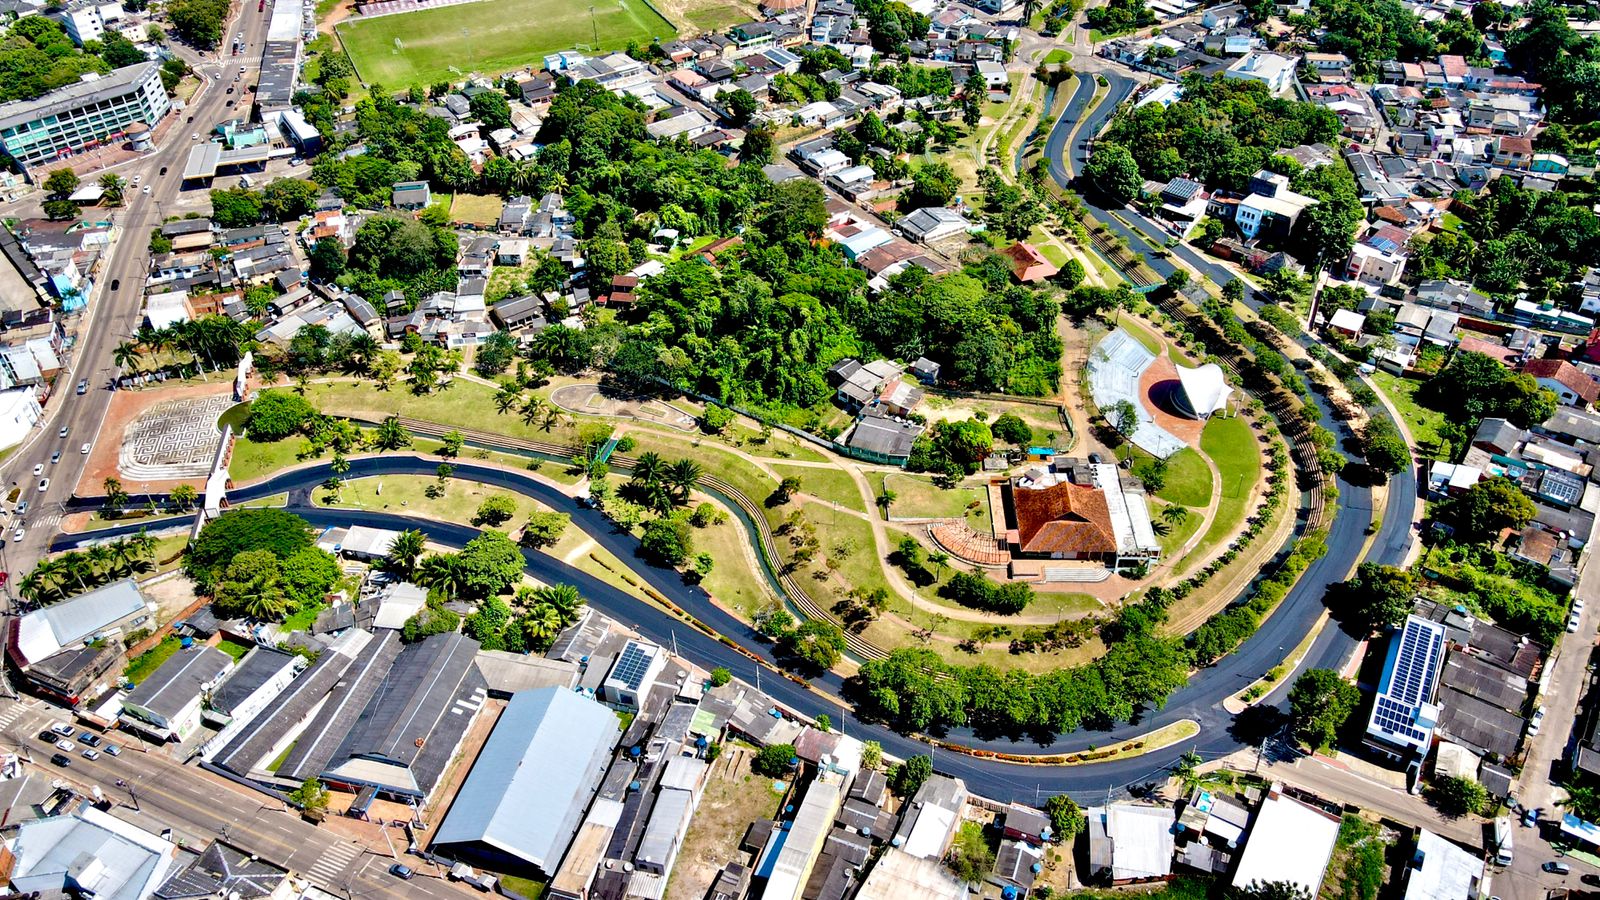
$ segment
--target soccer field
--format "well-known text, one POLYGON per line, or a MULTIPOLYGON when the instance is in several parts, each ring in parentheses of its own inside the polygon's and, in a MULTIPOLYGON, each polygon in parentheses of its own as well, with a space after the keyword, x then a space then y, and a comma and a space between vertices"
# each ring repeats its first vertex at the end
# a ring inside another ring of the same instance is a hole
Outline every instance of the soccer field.
POLYGON ((608 50, 621 49, 632 39, 646 45, 652 38, 671 39, 676 30, 642 0, 596 0, 590 16, 590 4, 581 0, 478 0, 469 3, 364 19, 357 17, 335 26, 344 47, 364 84, 396 89, 455 80, 469 72, 497 74, 540 61, 545 54, 582 45, 608 50))

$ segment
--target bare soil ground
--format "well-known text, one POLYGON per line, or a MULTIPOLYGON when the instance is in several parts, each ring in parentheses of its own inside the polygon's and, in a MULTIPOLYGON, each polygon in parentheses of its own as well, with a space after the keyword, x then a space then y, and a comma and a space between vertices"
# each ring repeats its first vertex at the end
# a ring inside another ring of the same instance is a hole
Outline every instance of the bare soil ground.
POLYGON ((749 746, 729 744, 714 764, 701 800, 693 818, 668 884, 664 900, 699 900, 706 895, 721 869, 731 861, 748 862, 748 855, 739 851, 739 844, 749 824, 756 819, 773 817, 783 797, 772 789, 773 780, 752 774, 749 764, 757 752, 749 746))

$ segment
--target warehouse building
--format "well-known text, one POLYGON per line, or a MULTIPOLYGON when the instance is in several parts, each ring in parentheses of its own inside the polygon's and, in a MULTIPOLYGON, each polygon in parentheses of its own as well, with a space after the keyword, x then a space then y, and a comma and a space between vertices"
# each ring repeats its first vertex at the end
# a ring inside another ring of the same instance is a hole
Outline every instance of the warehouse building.
POLYGON ((202 758, 219 767, 240 776, 269 781, 276 776, 263 768, 297 740, 308 720, 321 706, 365 648, 375 638, 368 632, 351 629, 332 644, 245 726, 208 744, 202 751, 202 758))
POLYGON ((175 653, 125 697, 119 721, 126 727, 142 732, 163 741, 183 741, 200 725, 203 705, 208 694, 233 667, 233 658, 215 647, 193 646, 175 653))
POLYGON ((55 604, 45 606, 9 621, 7 653, 33 689, 71 705, 96 692, 104 677, 122 660, 121 636, 150 622, 149 603, 132 579, 123 579, 55 604))
POLYGON ((170 102, 160 78, 160 62, 152 61, 119 68, 106 75, 70 84, 36 99, 0 104, 0 147, 24 169, 53 163, 64 157, 119 139, 135 123, 153 128, 170 109, 170 102))
POLYGON ((345 702, 320 733, 322 749, 331 745, 331 738, 342 738, 317 775, 329 784, 357 792, 359 798, 427 799, 489 694, 474 662, 479 643, 461 633, 438 634, 401 649, 380 678, 376 667, 365 670, 366 705, 345 702))
POLYGON ((444 855, 503 872, 539 871, 553 876, 603 778, 619 729, 619 720, 611 710, 571 690, 551 687, 516 694, 506 707, 434 838, 433 850, 444 855))

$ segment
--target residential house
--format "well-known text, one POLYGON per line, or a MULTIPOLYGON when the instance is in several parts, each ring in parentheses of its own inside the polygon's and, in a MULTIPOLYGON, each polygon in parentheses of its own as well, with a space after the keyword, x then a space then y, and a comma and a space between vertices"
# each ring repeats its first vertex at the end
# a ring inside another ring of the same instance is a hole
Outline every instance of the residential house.
POLYGON ((1554 391, 1563 405, 1586 409, 1591 407, 1600 396, 1600 384, 1566 360, 1548 359, 1534 359, 1524 364, 1522 371, 1534 377, 1541 386, 1554 391))

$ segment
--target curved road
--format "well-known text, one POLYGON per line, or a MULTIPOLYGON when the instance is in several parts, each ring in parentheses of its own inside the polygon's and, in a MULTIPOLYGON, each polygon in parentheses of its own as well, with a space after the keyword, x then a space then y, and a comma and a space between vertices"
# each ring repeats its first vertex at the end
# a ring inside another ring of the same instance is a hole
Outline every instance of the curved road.
MULTIPOLYGON (((1244 745, 1227 730, 1231 718, 1219 704, 1280 661, 1322 614, 1321 598, 1328 584, 1342 580, 1362 546, 1366 516, 1348 515, 1337 518, 1329 540, 1331 553, 1311 566, 1277 612, 1242 647, 1171 696, 1165 709, 1147 712, 1139 721, 1107 730, 1062 736, 1044 744, 980 737, 960 728, 948 736, 965 744, 1001 752, 1067 752, 1129 739, 1171 722, 1190 717, 1201 723, 1202 733, 1187 744, 1141 757, 1077 767, 1051 767, 1010 764, 949 753, 937 757, 940 771, 965 778, 972 788, 985 796, 1023 800, 1065 791, 1087 801, 1110 789, 1150 779, 1192 747, 1208 757, 1232 752, 1244 745)), ((529 572, 541 580, 572 582, 601 611, 633 626, 664 645, 676 638, 679 649, 705 666, 724 666, 748 679, 755 669, 751 660, 690 625, 542 552, 525 551, 529 572)), ((474 528, 393 514, 310 506, 308 493, 332 473, 326 464, 298 469, 230 493, 235 504, 287 492, 292 510, 319 527, 356 524, 395 529, 418 528, 440 543, 459 547, 479 532, 474 528)), ((459 461, 453 476, 515 490, 572 516, 574 524, 622 560, 636 560, 637 540, 615 529, 603 515, 524 473, 459 461)), ((684 585, 676 572, 635 562, 635 572, 655 590, 702 623, 776 666, 770 647, 748 626, 715 604, 701 587, 684 585)), ((826 713, 854 736, 878 740, 890 754, 901 756, 924 751, 924 744, 883 727, 856 721, 835 702, 771 672, 761 686, 778 701, 808 715, 826 713)), ((352 459, 346 478, 407 474, 432 476, 438 461, 413 454, 352 459)), ((52 550, 61 550, 142 528, 138 523, 58 538, 52 550)), ((1339 630, 1330 627, 1309 664, 1317 665, 1346 656, 1354 640, 1330 640, 1339 630)), ((1361 486, 1342 484, 1342 501, 1353 508, 1370 506, 1370 493, 1361 486)), ((817 686, 836 695, 843 689, 841 677, 830 672, 816 681, 817 686)))

